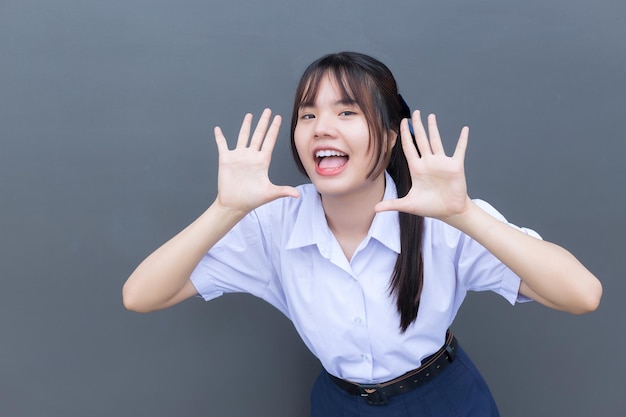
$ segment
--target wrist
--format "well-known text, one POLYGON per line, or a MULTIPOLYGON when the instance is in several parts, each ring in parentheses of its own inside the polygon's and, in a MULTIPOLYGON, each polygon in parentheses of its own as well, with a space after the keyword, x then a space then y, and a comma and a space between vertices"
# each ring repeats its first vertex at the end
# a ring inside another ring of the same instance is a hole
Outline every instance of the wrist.
POLYGON ((482 211, 476 204, 475 202, 471 200, 468 196, 460 209, 454 214, 440 219, 447 224, 465 232, 472 224, 475 224, 478 217, 482 211))
POLYGON ((245 209, 235 208, 223 204, 218 197, 214 201, 208 209, 207 212, 211 212, 219 218, 224 220, 225 223, 235 223, 244 218, 250 211, 245 209))

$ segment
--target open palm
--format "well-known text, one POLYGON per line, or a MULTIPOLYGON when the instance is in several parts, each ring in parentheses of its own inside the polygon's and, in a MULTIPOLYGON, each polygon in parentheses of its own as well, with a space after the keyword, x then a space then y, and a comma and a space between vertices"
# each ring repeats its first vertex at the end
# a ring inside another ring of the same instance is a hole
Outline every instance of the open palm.
POLYGON ((272 154, 279 132, 282 117, 276 114, 270 125, 271 111, 265 108, 251 137, 252 115, 248 113, 244 118, 235 149, 229 150, 226 140, 220 128, 215 127, 215 137, 219 155, 218 188, 218 201, 225 207, 240 211, 247 212, 277 198, 289 196, 298 198, 299 194, 295 188, 287 186, 276 186, 270 181, 268 173, 272 154))
POLYGON ((411 175, 412 187, 406 196, 393 200, 382 201, 376 207, 376 211, 385 211, 392 210, 405 212, 422 216, 442 219, 461 213, 466 208, 468 200, 464 168, 464 160, 469 132, 467 126, 462 129, 454 154, 450 157, 446 155, 443 146, 437 126, 435 115, 429 115, 428 122, 429 138, 422 123, 420 112, 415 110, 412 119, 418 152, 414 144, 408 125, 408 120, 403 120, 400 127, 402 144, 411 175))

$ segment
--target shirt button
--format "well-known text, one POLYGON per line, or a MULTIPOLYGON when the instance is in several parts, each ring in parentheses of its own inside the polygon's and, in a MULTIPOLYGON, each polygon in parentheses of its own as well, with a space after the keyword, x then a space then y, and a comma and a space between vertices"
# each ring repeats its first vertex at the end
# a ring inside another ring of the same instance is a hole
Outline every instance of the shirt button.
POLYGON ((355 317, 354 319, 354 323, 357 325, 361 325, 363 321, 360 317, 355 317))
POLYGON ((362 360, 365 361, 369 361, 369 356, 364 354, 362 354, 361 357, 362 360))

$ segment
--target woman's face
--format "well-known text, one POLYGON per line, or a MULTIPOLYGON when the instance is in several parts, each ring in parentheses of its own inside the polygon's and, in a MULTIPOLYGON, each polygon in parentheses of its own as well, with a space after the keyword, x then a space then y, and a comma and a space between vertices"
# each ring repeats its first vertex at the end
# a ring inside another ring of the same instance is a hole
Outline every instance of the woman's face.
POLYGON ((321 81, 314 103, 304 103, 299 109, 294 134, 294 142, 301 161, 310 179, 322 196, 345 196, 356 193, 368 187, 377 180, 383 179, 381 175, 376 178, 367 178, 375 162, 369 143, 370 135, 367 120, 356 102, 345 101, 335 80, 327 76, 321 81))

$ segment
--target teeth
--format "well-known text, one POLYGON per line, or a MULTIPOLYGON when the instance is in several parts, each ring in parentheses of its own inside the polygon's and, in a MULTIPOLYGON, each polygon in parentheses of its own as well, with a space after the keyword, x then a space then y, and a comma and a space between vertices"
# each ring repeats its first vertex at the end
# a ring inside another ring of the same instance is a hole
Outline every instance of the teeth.
POLYGON ((315 156, 318 157, 338 156, 345 156, 347 155, 343 153, 335 150, 321 150, 316 152, 315 156))

